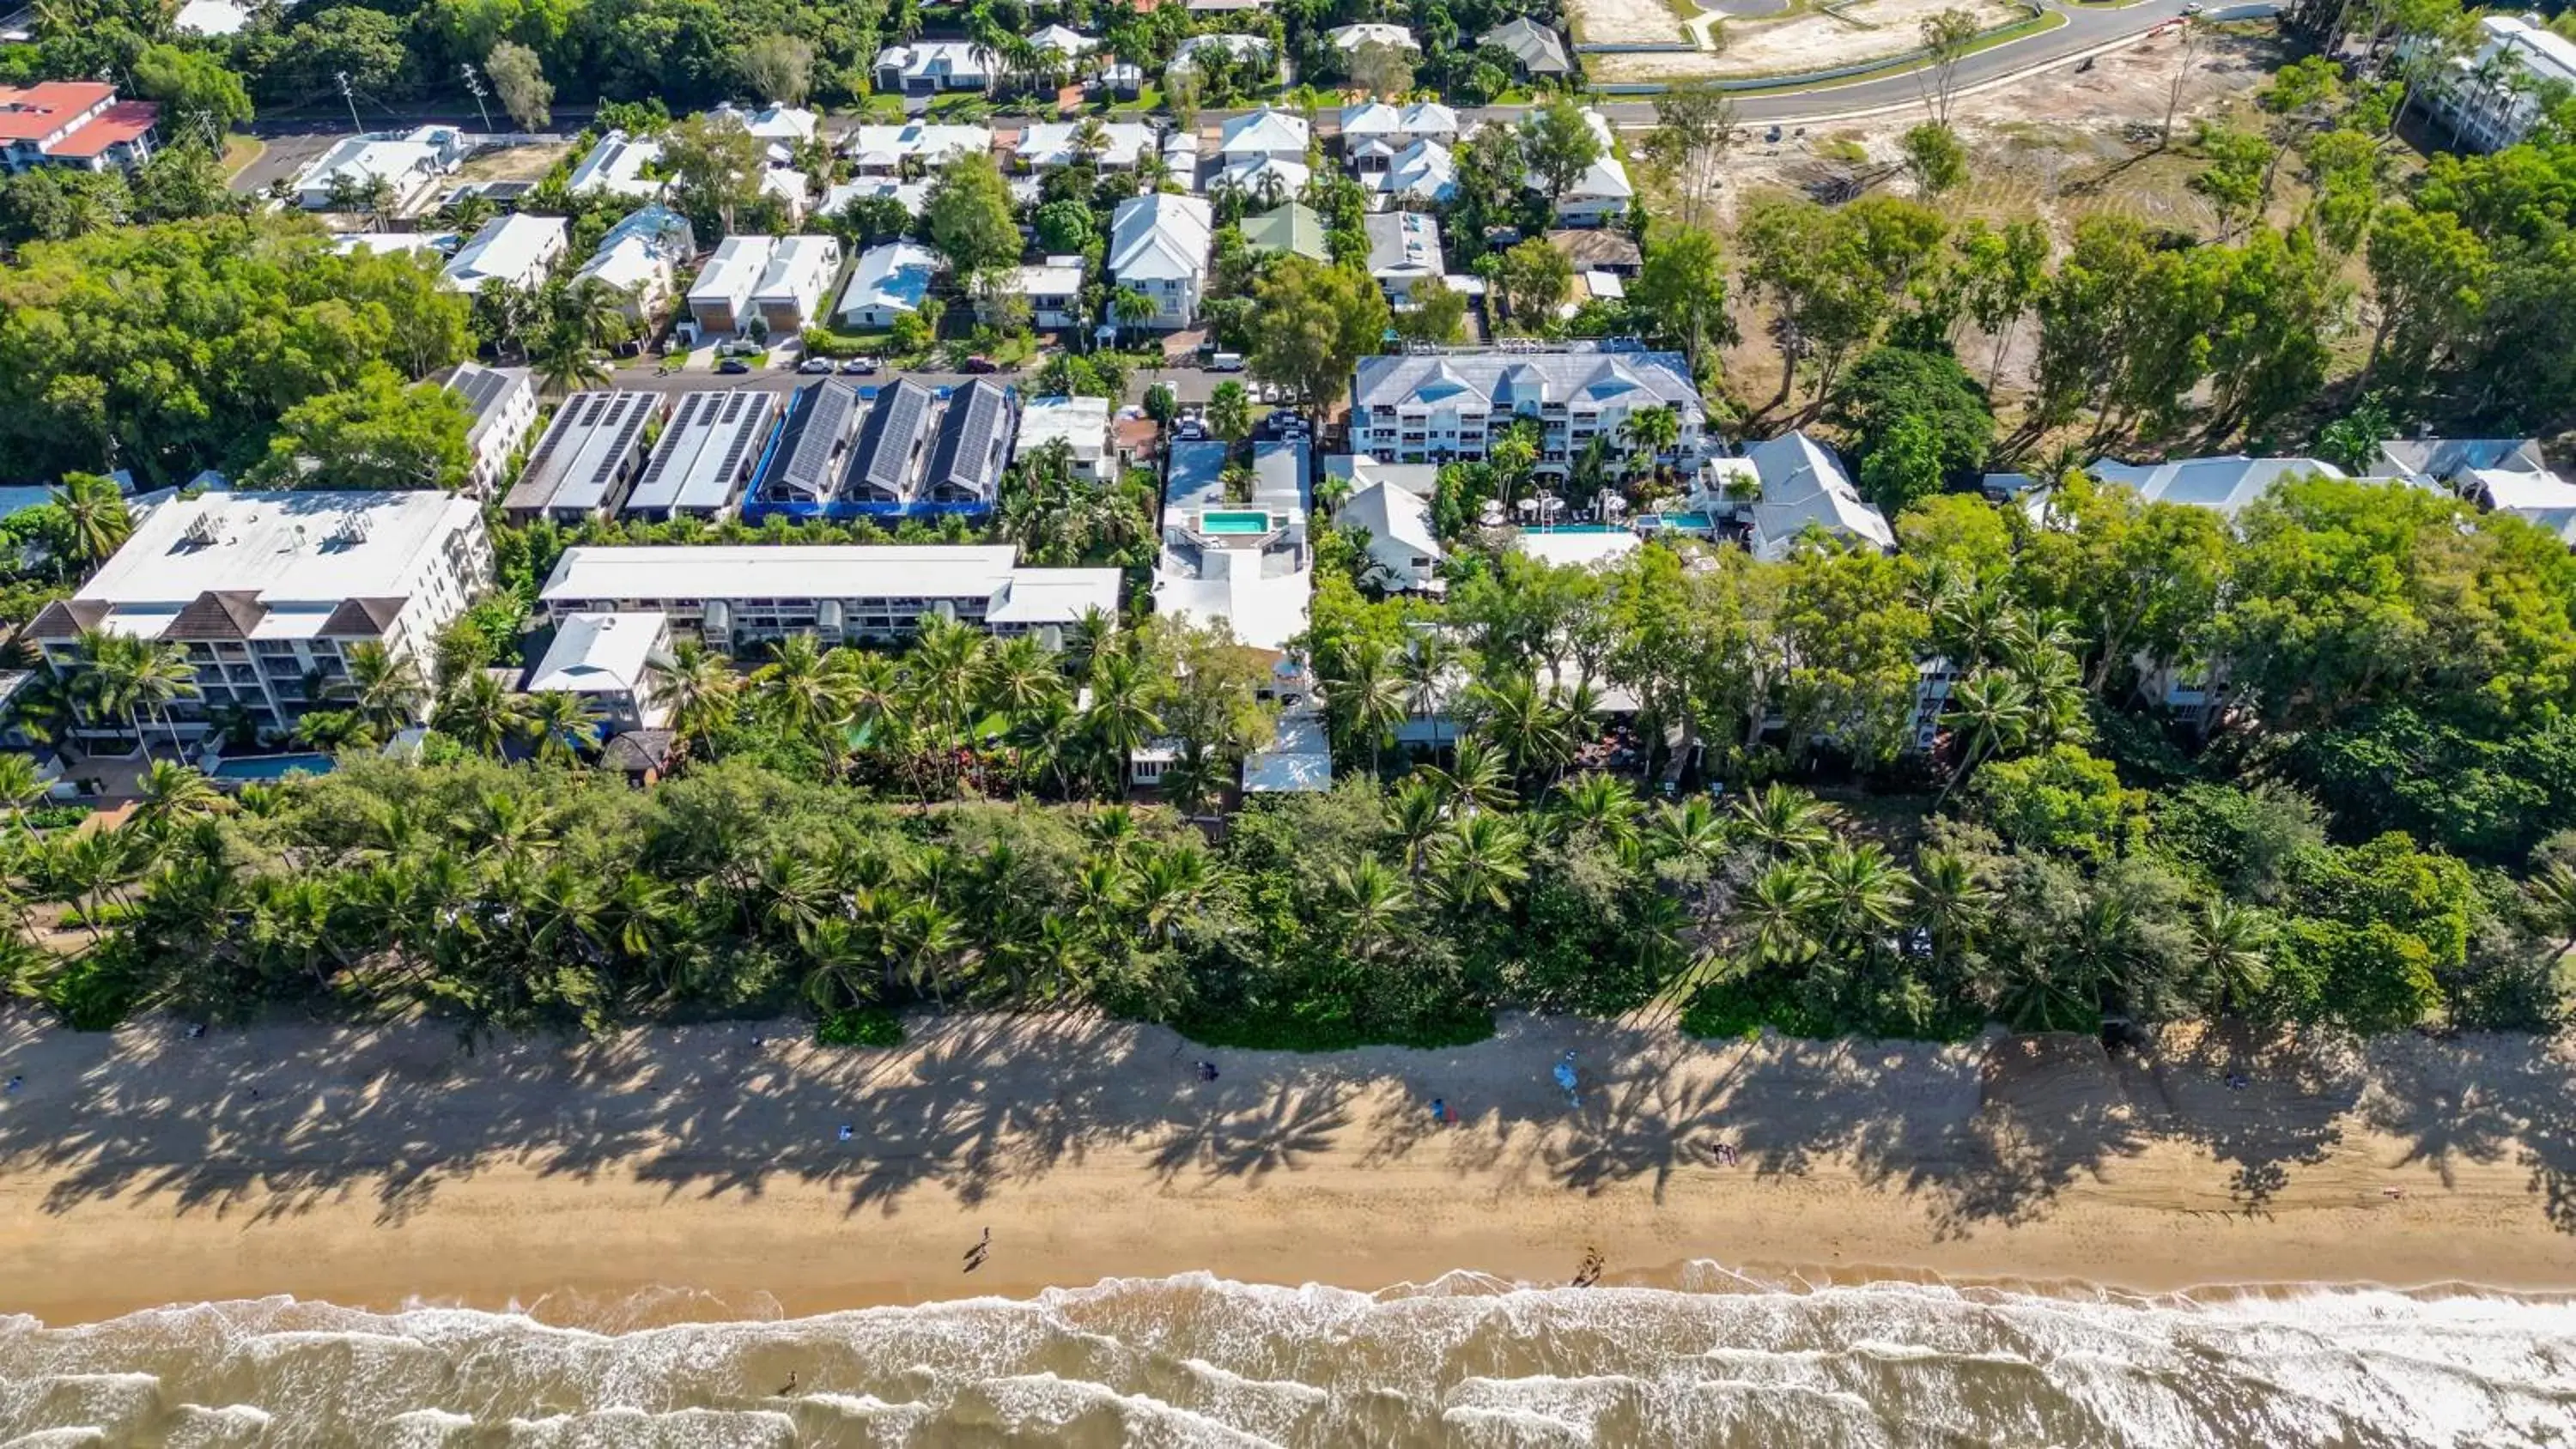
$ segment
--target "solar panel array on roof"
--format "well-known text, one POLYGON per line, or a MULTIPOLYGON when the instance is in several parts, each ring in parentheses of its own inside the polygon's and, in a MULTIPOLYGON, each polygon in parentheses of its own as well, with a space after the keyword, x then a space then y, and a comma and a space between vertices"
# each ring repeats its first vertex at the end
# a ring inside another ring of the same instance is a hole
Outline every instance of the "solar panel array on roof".
POLYGON ((563 403, 505 502, 505 509, 515 515, 585 516, 609 505, 639 450, 644 426, 664 402, 659 394, 630 391, 576 393, 563 403))
POLYGON ((753 448, 765 438, 776 405, 772 393, 751 390, 709 390, 683 395, 624 511, 654 517, 720 514, 731 504, 750 464, 753 448))
POLYGON ((915 459, 928 433, 935 399, 928 389, 906 378, 879 394, 847 463, 841 490, 843 497, 898 503, 908 501, 909 483, 915 459))
POLYGON ((851 385, 834 381, 814 383, 799 391, 790 407, 779 437, 753 489, 756 497, 775 502, 822 502, 830 498, 839 452, 849 439, 858 415, 858 401, 851 385))
POLYGON ((998 385, 979 380, 952 396, 941 420, 922 487, 924 495, 938 502, 991 502, 996 496, 1011 437, 1012 412, 1010 394, 998 385))

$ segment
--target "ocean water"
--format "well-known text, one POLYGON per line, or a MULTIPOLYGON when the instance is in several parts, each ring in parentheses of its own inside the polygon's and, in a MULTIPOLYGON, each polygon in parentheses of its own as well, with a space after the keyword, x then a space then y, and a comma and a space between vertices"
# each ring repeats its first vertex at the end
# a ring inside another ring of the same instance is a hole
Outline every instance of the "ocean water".
POLYGON ((712 1307, 680 1294, 577 1309, 585 1327, 528 1315, 427 1307, 383 1315, 280 1299, 168 1308, 74 1329, 0 1317, 0 1445, 274 1446, 1303 1445, 2221 1446, 2576 1445, 2576 1304, 2464 1290, 2415 1294, 2327 1288, 2160 1298, 1898 1284, 1820 1287, 1760 1284, 1705 1266, 1672 1287, 1517 1288, 1465 1276, 1379 1294, 1238 1284, 1201 1275, 1115 1282, 1023 1300, 979 1299, 786 1319, 674 1322, 712 1307))

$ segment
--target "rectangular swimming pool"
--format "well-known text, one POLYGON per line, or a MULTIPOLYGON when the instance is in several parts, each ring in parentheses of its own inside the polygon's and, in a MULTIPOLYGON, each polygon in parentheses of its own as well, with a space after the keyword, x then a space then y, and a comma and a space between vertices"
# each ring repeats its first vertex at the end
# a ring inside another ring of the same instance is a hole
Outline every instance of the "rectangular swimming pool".
POLYGON ((1208 510, 1201 513, 1199 527, 1201 533, 1211 536, 1242 536, 1266 534, 1273 529, 1272 515, 1263 511, 1228 511, 1208 510))
POLYGON ((334 768, 330 755, 315 752, 306 752, 219 760, 209 776, 213 781, 264 782, 280 780, 292 773, 323 774, 334 768))

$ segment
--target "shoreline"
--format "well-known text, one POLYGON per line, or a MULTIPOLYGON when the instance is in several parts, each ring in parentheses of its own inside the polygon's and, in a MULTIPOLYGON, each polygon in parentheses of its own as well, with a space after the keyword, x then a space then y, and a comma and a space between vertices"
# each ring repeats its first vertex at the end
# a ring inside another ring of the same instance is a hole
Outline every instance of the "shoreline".
POLYGON ((278 1296, 376 1311, 450 1305, 588 1327, 818 1314, 1205 1273, 1230 1281, 1382 1291, 1462 1272, 1536 1286, 1564 1283, 1596 1248, 1609 1285, 1702 1286, 1731 1271, 1761 1284, 1904 1282, 2062 1294, 2281 1293, 2328 1287, 2537 1295, 2576 1292, 2576 1042, 2513 1036, 2253 1045, 2176 1032, 2150 1053, 2109 1058, 2089 1038, 1993 1039, 1958 1046, 1865 1042, 1694 1043, 1660 1027, 1509 1017, 1494 1040, 1455 1050, 1368 1049, 1320 1057, 1209 1051, 1163 1030, 1080 1016, 918 1018, 898 1051, 828 1051, 771 1023, 656 1028, 591 1040, 496 1037, 465 1047, 450 1026, 263 1026, 192 1037, 165 1020, 87 1036, 0 1016, 0 1073, 26 1077, 0 1111, 0 1310, 66 1326, 163 1306, 278 1296), (1582 1066, 1584 1106, 1573 1111, 1546 1071, 1568 1049, 1582 1066), (959 1266, 985 1226, 995 1242, 979 1272, 959 1266), (1435 1128, 1425 1105, 1437 1093, 1465 1120, 1435 1128))

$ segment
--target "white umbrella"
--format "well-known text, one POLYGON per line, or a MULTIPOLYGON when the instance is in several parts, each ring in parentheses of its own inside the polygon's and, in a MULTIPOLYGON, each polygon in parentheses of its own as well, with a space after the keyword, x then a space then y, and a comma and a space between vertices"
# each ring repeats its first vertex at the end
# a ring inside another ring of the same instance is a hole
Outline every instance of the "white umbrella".
POLYGON ((1628 506, 1624 499, 1617 495, 1605 491, 1601 499, 1600 509, 1605 515, 1612 516, 1622 515, 1627 512, 1628 506))
POLYGON ((1536 501, 1539 511, 1545 515, 1552 516, 1562 511, 1565 506, 1564 500, 1553 494, 1541 494, 1536 501))

